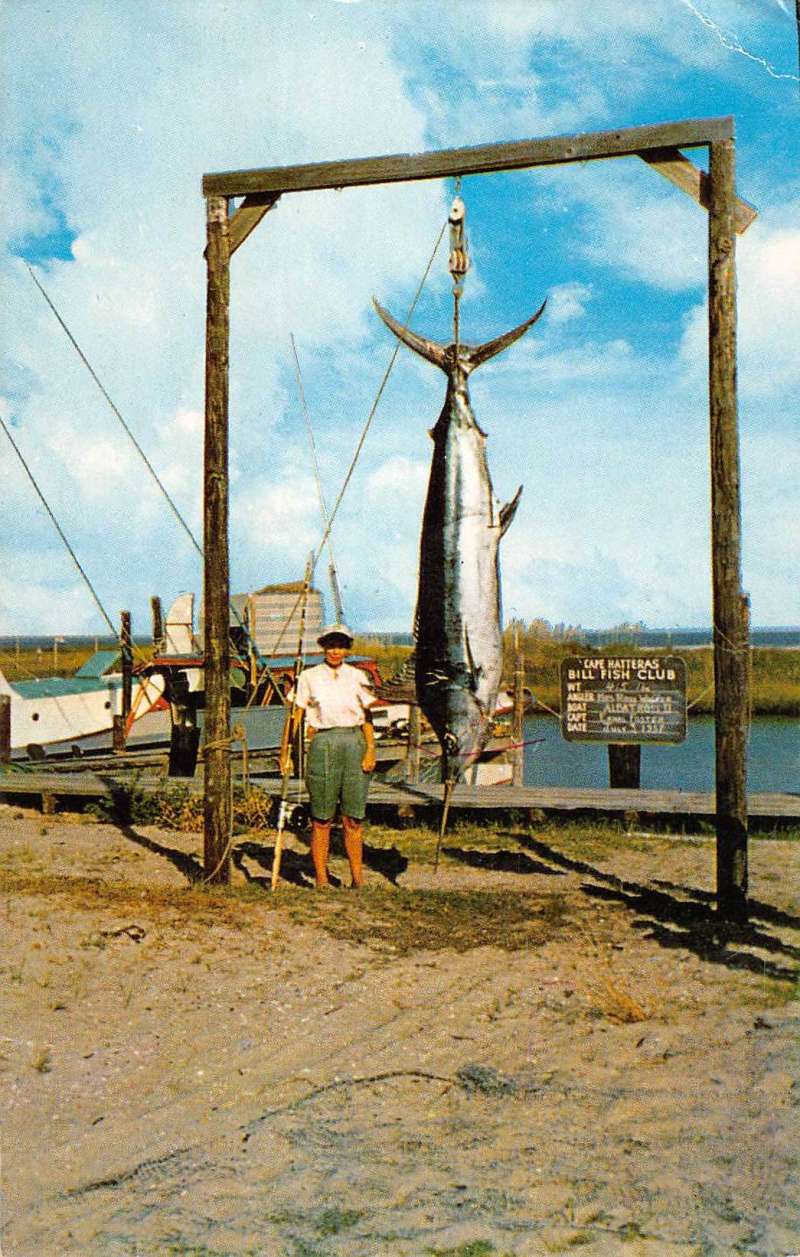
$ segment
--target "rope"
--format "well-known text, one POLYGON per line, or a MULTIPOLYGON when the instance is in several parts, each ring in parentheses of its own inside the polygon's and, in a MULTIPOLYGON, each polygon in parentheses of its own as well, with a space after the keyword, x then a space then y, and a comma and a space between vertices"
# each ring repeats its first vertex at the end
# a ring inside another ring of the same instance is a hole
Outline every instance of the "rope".
MULTIPOLYGON (((391 355, 359 440, 348 471, 317 548, 312 562, 311 575, 312 581, 316 564, 316 558, 320 555, 328 540, 336 516, 355 469, 356 464, 361 453, 369 429, 401 347, 398 341, 391 355)), ((406 325, 410 322, 448 224, 446 219, 442 226, 422 277, 406 315, 406 325)), ((289 612, 276 644, 280 643, 303 597, 302 590, 289 612)), ((259 684, 266 672, 259 679, 259 684)))
POLYGON ((127 423, 109 395, 81 348, 30 265, 25 262, 28 272, 73 346, 112 411, 119 421, 169 505, 173 513, 199 555, 202 557, 203 551, 137 440, 127 423))
MULTIPOLYGON (((21 451, 4 420, 0 417, 0 422, 32 485, 79 573, 84 581, 95 603, 113 636, 119 640, 119 634, 103 605, 88 576, 47 501, 21 451)), ((148 657, 135 643, 131 643, 131 649, 142 662, 148 657)), ((63 707, 57 701, 57 706, 68 725, 72 725, 71 721, 66 718, 63 707)), ((139 681, 139 693, 148 686, 148 681, 139 681)))
POLYGON ((561 713, 555 710, 550 707, 540 699, 536 698, 536 705, 555 717, 560 720, 561 718, 561 713))
POLYGON ((750 651, 751 647, 749 642, 741 643, 737 643, 727 636, 716 623, 713 626, 714 632, 726 645, 719 649, 724 649, 726 653, 737 655, 747 655, 750 651))
POLYGON ((221 738, 211 742, 204 743, 201 749, 201 754, 205 755, 212 751, 229 749, 233 742, 237 740, 232 731, 230 735, 224 738, 221 738))
MULTIPOLYGON (((186 534, 200 558, 204 557, 203 549, 178 509, 150 461, 125 420, 112 400, 97 373, 69 329, 41 283, 28 263, 25 263, 31 278, 58 320, 73 347, 107 402, 113 413, 121 423, 141 459, 169 505, 170 509, 186 534)), ((252 646, 253 643, 248 628, 234 603, 230 601, 230 609, 234 614, 236 621, 252 646)), ((272 680, 272 673, 269 669, 269 665, 265 663, 260 680, 268 676, 272 680)), ((280 694, 279 687, 275 684, 275 691, 280 694)), ((112 627, 115 636, 117 631, 112 627)))
POLYGON ((109 617, 87 575, 43 494, 10 431, 4 420, 0 417, 0 422, 32 485, 81 576, 86 584, 94 601, 106 623, 114 636, 118 636, 116 628, 109 617))
MULTIPOLYGON (((229 749, 234 741, 241 742, 243 749, 244 775, 246 787, 249 787, 249 782, 247 766, 247 749, 246 730, 242 724, 237 723, 232 729, 229 737, 204 744, 201 752, 204 756, 210 750, 229 749)), ((219 872, 229 859, 234 842, 233 825, 225 847, 216 866, 208 875, 201 879, 201 884, 207 884, 213 882, 219 872)), ((230 778, 231 818, 233 811, 233 782, 230 778)))
MULTIPOLYGON (((316 552, 318 556, 326 542, 364 444, 369 429, 401 347, 399 340, 394 348, 371 409, 366 421, 349 469, 331 514, 330 519, 316 552)), ((446 220, 442 226, 432 252, 405 319, 406 325, 410 322, 448 224, 446 220)))

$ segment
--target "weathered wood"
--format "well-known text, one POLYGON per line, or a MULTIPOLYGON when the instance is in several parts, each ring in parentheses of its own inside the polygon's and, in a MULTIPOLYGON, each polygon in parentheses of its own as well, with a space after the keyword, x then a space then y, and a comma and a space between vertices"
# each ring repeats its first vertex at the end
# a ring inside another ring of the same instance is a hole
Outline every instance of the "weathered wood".
POLYGON ((228 410, 230 265, 227 200, 211 195, 207 203, 207 293, 204 481, 204 621, 205 643, 205 734, 204 869, 207 879, 227 883, 230 878, 229 844, 231 829, 230 698, 228 495, 228 410))
POLYGON ((609 787, 613 789, 640 789, 641 744, 608 743, 609 787))
POLYGON ((740 486, 736 380, 735 240, 733 214, 735 191, 735 153, 732 139, 711 144, 709 187, 709 375, 713 593, 716 756, 717 903, 721 915, 737 919, 747 915, 747 844, 746 733, 748 713, 747 672, 748 641, 742 615, 740 486))
POLYGON ((229 223, 229 246, 231 255, 240 247, 267 213, 272 209, 279 199, 279 195, 273 194, 255 194, 246 197, 230 218, 229 223))
MULTIPOLYGON (((715 811, 714 793, 671 790, 615 790, 583 788, 488 786, 457 785, 453 795, 453 807, 488 812, 506 809, 564 812, 591 811, 616 813, 634 811, 643 816, 713 816, 715 811)), ((129 772, 58 771, 44 768, 22 772, 0 771, 0 797, 40 796, 44 792, 56 797, 102 798, 110 796, 113 790, 135 780, 137 791, 169 795, 169 787, 161 776, 145 777, 129 772)), ((440 783, 413 785, 401 782, 389 784, 373 781, 370 787, 368 811, 384 806, 441 807, 443 788, 440 783)), ((769 820, 793 821, 800 818, 800 795, 785 793, 754 793, 749 798, 751 816, 769 820)), ((281 778, 253 773, 250 786, 274 796, 281 793, 281 778)), ((300 779, 291 779, 290 795, 299 802, 308 800, 305 785, 300 779)), ((201 782, 186 779, 180 790, 200 794, 201 782)))
POLYGON ((729 139, 733 133, 733 118, 721 117, 643 126, 413 154, 397 154, 369 158, 205 174, 202 186, 204 196, 233 197, 267 193, 274 194, 494 172, 639 154, 641 150, 659 148, 691 148, 729 139))
POLYGON ((3 694, 0 697, 0 763, 6 763, 10 761, 11 755, 11 696, 3 694))
POLYGON ((133 663, 131 625, 131 615, 129 611, 121 611, 120 616, 120 639, 122 682, 122 716, 127 720, 131 712, 132 700, 132 667, 133 663))
POLYGON ((512 752, 512 785, 522 787, 524 779, 524 661, 519 645, 519 630, 515 626, 514 635, 514 667, 513 690, 513 708, 511 736, 513 745, 512 752))
POLYGON ((408 742, 405 769, 406 780, 413 784, 419 783, 420 778, 421 756, 422 751, 421 718, 420 706, 415 702, 411 702, 409 706, 408 742))
POLYGON ((112 718, 112 750, 117 753, 125 751, 126 745, 126 716, 115 713, 112 718))
MULTIPOLYGON (((651 167, 686 193, 700 205, 707 209, 709 202, 709 179, 707 173, 696 166, 676 148, 663 148, 644 151, 637 154, 651 167)), ((734 203, 734 227, 737 234, 743 234, 757 217, 757 210, 747 202, 737 197, 734 203)))
POLYGON ((157 653, 163 648, 165 635, 161 600, 160 597, 153 595, 151 599, 152 631, 152 639, 154 647, 157 653))

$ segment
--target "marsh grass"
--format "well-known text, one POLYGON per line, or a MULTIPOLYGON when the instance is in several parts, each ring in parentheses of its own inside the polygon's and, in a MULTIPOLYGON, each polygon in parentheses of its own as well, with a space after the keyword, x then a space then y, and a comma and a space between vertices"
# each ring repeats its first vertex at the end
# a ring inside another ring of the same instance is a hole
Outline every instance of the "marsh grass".
MULTIPOLYGON (((342 890, 323 896, 284 886, 268 897, 259 886, 207 887, 194 885, 181 888, 151 886, 143 897, 140 887, 88 877, 6 870, 0 871, 0 890, 7 894, 69 900, 71 907, 94 914, 102 911, 179 930, 184 936, 201 939, 211 926, 271 934, 282 919, 324 930, 333 937, 401 956, 417 950, 452 949, 459 952, 490 944, 510 951, 543 943, 567 930, 571 919, 566 900, 561 894, 505 890, 470 890, 426 889, 409 891, 379 886, 365 888, 357 894, 342 890)), ((97 928, 85 934, 79 944, 82 949, 104 949, 110 942, 97 928)))
POLYGON ((345 892, 311 898, 280 890, 276 897, 295 921, 318 926, 335 937, 395 955, 405 955, 416 951, 449 949, 460 953, 482 946, 496 946, 508 952, 542 944, 566 931, 571 919, 563 896, 511 890, 455 890, 419 889, 408 891, 368 887, 356 894, 345 892))

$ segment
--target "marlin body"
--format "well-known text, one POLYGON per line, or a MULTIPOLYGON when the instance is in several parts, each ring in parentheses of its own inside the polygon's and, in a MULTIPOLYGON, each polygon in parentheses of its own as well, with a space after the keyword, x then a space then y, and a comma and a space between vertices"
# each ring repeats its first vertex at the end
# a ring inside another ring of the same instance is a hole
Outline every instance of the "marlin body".
POLYGON ((462 781, 488 740, 502 673, 502 653, 499 542, 513 520, 523 487, 502 507, 493 493, 485 451, 486 436, 477 423, 471 407, 467 383, 469 373, 520 338, 540 318, 544 304, 532 318, 501 337, 476 347, 452 344, 446 346, 424 339, 397 322, 375 301, 378 314, 400 341, 445 372, 448 382, 444 407, 431 433, 434 449, 421 532, 416 637, 416 698, 442 744, 444 781, 462 781))

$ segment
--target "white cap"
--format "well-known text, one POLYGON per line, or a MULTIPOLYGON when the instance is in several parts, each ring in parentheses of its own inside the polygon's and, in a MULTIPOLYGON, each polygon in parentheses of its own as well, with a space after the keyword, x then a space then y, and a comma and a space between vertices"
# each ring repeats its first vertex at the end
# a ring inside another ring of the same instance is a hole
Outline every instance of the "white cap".
POLYGON ((347 639, 351 645, 354 639, 354 635, 347 625, 340 623, 334 623, 324 627, 318 636, 317 641, 319 645, 323 645, 327 639, 334 637, 341 637, 347 639))

